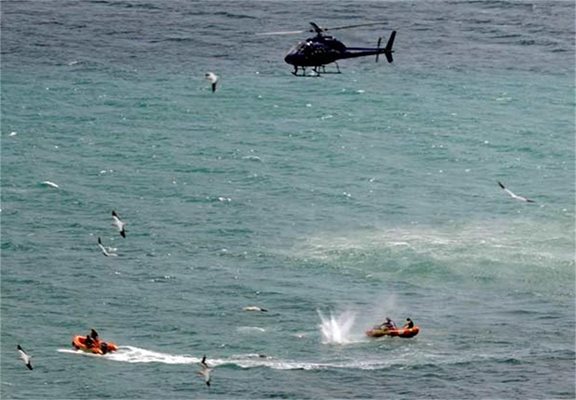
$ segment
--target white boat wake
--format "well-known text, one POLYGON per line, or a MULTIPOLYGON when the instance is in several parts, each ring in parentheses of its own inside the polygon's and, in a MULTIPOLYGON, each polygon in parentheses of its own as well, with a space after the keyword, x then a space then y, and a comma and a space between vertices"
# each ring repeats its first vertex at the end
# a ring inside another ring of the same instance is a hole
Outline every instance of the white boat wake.
MULTIPOLYGON (((232 366, 245 369, 260 368, 268 368, 276 370, 314 370, 337 369, 379 370, 392 368, 396 369, 420 365, 442 365, 458 363, 469 363, 484 359, 506 360, 519 357, 519 354, 504 354, 480 355, 469 353, 452 356, 431 352, 424 352, 414 349, 410 346, 403 346, 392 353, 388 353, 387 357, 354 358, 344 357, 340 359, 324 362, 317 362, 306 360, 295 360, 281 359, 260 354, 242 354, 234 355, 224 358, 209 358, 210 367, 232 366)), ((153 351, 131 346, 121 346, 117 352, 101 355, 86 353, 80 350, 66 349, 58 349, 59 352, 74 355, 98 358, 102 360, 131 363, 156 363, 176 365, 193 364, 199 364, 203 356, 177 355, 153 351)), ((348 313, 338 316, 347 322, 354 321, 348 313)), ((353 339, 347 339, 345 334, 340 340, 344 339, 351 343, 353 339)), ((326 320, 330 325, 339 319, 332 317, 335 321, 326 320)), ((402 344, 410 344, 403 340, 396 342, 402 344)), ((520 355, 520 358, 529 358, 529 355, 520 355)))
MULTIPOLYGON (((234 355, 224 359, 210 358, 210 365, 214 367, 227 365, 234 366, 246 369, 255 368, 269 368, 277 370, 310 370, 339 368, 350 369, 380 369, 390 367, 392 361, 372 360, 365 360, 361 361, 349 360, 343 360, 339 362, 317 362, 288 360, 284 360, 259 354, 243 354, 239 355, 234 355)), ((177 365, 188 364, 199 364, 202 358, 201 356, 177 355, 157 352, 131 346, 120 346, 118 351, 104 355, 98 355, 84 352, 80 350, 66 349, 58 349, 59 352, 69 354, 98 358, 109 361, 125 362, 130 363, 156 363, 177 365)))
POLYGON ((86 356, 103 358, 109 360, 132 363, 152 363, 175 364, 190 364, 199 363, 202 357, 196 357, 184 355, 174 355, 152 351, 132 346, 120 346, 118 351, 104 355, 91 354, 80 350, 66 349, 58 349, 59 352, 86 356))

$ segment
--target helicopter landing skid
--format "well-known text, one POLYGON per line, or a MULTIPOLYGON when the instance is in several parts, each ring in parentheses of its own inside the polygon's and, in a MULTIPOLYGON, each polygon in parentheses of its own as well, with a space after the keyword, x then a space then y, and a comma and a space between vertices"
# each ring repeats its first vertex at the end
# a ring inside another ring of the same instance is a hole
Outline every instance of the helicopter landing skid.
POLYGON ((334 63, 336 67, 336 71, 327 71, 325 65, 314 67, 312 69, 312 74, 307 74, 306 69, 306 67, 301 67, 295 66, 295 70, 291 72, 294 76, 303 77, 319 77, 323 74, 340 74, 341 72, 337 63, 334 63), (299 68, 301 71, 300 75, 299 72, 299 68))

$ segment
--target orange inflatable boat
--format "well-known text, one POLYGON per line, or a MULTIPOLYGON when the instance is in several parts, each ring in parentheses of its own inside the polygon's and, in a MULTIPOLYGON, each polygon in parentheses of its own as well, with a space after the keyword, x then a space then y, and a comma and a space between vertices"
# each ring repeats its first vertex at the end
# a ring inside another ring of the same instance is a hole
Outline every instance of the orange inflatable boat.
POLYGON ((96 340, 91 347, 86 346, 86 336, 75 336, 72 342, 72 346, 76 349, 95 354, 103 355, 107 353, 117 351, 118 347, 115 343, 109 342, 105 342, 100 340, 96 340))
POLYGON ((366 330, 366 335, 370 337, 375 337, 390 336, 395 337, 410 338, 416 336, 419 332, 419 326, 414 326, 411 328, 383 329, 379 327, 375 327, 367 331, 366 330))

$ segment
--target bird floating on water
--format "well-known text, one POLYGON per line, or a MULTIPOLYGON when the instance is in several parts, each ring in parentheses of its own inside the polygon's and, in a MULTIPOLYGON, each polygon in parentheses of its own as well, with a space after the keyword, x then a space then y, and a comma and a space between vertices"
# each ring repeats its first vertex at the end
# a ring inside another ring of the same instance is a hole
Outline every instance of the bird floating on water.
POLYGON ((244 311, 251 311, 264 312, 268 312, 268 310, 267 309, 256 306, 248 306, 241 309, 244 311))
POLYGON ((205 74, 205 78, 211 83, 212 92, 214 92, 216 91, 217 83, 219 79, 219 76, 212 72, 208 72, 205 74))
POLYGON ((498 184, 500 187, 502 189, 511 197, 514 199, 525 202, 531 203, 535 203, 535 201, 522 196, 517 195, 505 187, 502 183, 498 181, 498 184))
POLYGON ((33 368, 31 364, 31 356, 28 355, 18 343, 17 348, 19 353, 26 366, 29 370, 33 370, 33 368))

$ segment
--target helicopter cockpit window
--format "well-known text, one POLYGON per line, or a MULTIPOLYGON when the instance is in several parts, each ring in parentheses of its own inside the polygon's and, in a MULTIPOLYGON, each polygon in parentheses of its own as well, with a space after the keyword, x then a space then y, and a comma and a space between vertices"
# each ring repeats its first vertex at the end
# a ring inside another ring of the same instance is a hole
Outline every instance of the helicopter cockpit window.
POLYGON ((289 54, 294 54, 299 53, 303 51, 308 47, 309 47, 309 43, 305 41, 301 41, 303 42, 300 42, 294 46, 289 50, 289 54))

